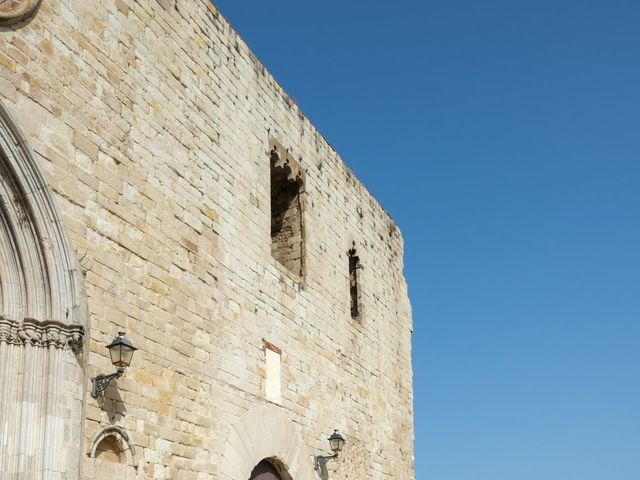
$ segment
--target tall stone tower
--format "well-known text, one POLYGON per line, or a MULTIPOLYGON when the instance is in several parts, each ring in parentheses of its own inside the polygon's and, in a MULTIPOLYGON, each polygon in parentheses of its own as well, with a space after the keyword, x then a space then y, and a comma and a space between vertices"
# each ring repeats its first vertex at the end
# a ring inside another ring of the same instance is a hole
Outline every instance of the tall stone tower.
POLYGON ((403 272, 403 244, 399 229, 208 0, 8 0, 0 3, 0 477, 4 480, 135 479, 308 480, 316 479, 409 480, 413 478, 413 429, 410 308, 403 272), (122 331, 137 349, 128 367, 117 373, 106 347, 122 331), (336 429, 345 440, 344 449, 333 459, 327 439, 336 429))

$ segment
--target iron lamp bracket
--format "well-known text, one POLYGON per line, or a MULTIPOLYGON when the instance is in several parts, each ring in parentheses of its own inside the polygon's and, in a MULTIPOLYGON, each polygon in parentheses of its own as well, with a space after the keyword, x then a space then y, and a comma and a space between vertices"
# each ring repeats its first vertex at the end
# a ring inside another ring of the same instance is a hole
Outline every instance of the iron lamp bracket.
POLYGON ((97 376, 92 378, 92 390, 91 395, 93 398, 97 398, 99 394, 105 390, 112 381, 120 377, 124 372, 124 368, 119 368, 115 373, 107 375, 101 374, 97 376))

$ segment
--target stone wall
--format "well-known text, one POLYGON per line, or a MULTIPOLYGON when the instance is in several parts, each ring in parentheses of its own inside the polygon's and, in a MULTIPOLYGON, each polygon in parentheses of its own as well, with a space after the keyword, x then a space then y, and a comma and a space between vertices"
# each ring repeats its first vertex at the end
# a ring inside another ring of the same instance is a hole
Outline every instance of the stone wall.
POLYGON ((205 0, 44 0, 32 18, 0 30, 0 97, 21 126, 52 187, 66 227, 84 271, 89 318, 88 377, 113 371, 105 345, 122 329, 139 349, 126 373, 98 399, 87 398, 83 478, 108 478, 115 470, 131 478, 203 478, 243 480, 262 458, 269 458, 297 480, 314 478, 312 455, 327 451, 327 437, 338 428, 348 441, 339 460, 327 463, 332 479, 413 479, 412 375, 410 358, 411 316, 403 273, 403 245, 400 233, 392 221, 214 7, 205 0), (270 165, 273 142, 299 165, 305 184, 300 196, 302 215, 302 275, 295 275, 272 255, 270 165), (348 250, 355 247, 364 268, 358 271, 359 317, 351 318, 348 250), (280 369, 270 368, 270 391, 280 375, 280 395, 266 396, 266 352, 279 351, 280 369))

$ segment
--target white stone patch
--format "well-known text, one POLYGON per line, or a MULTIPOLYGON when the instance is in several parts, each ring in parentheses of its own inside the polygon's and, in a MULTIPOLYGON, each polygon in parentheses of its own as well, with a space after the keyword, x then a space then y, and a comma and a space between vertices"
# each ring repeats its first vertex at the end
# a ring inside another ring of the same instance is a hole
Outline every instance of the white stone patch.
POLYGON ((265 350, 266 372, 265 391, 267 400, 279 404, 282 402, 281 387, 281 355, 273 350, 266 348, 265 350))

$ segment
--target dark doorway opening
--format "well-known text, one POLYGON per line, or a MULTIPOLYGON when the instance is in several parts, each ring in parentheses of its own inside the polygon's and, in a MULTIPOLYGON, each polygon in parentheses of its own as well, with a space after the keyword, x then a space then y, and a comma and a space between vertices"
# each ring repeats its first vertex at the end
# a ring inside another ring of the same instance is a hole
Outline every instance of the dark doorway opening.
POLYGON ((256 466, 252 472, 249 480, 282 480, 282 479, 275 467, 267 460, 263 460, 256 466))

